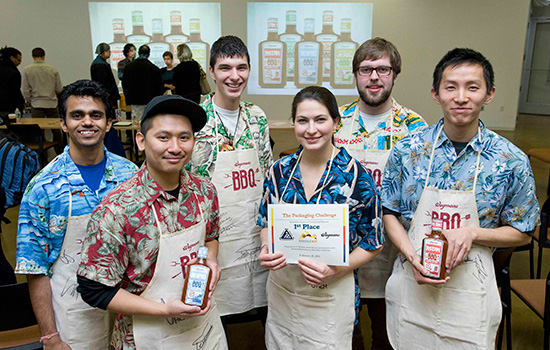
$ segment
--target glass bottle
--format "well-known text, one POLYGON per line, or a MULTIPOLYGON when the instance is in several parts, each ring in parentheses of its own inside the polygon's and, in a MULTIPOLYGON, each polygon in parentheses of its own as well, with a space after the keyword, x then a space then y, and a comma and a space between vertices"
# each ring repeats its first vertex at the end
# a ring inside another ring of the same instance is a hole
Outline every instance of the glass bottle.
POLYGON ((200 18, 193 18, 189 20, 190 38, 187 44, 192 52, 193 56, 193 59, 199 63, 206 73, 208 66, 208 58, 210 49, 210 45, 207 43, 202 41, 200 33, 200 18))
POLYGON ((321 85, 322 79, 322 66, 321 62, 322 52, 322 46, 319 42, 315 41, 314 32, 314 18, 305 18, 304 35, 303 41, 301 41, 296 44, 295 57, 295 69, 294 82, 296 87, 301 88, 313 85, 321 85))
POLYGON ((163 56, 163 52, 170 51, 170 44, 166 43, 164 39, 163 30, 163 22, 161 18, 156 18, 152 20, 152 41, 149 45, 150 49, 150 61, 158 67, 161 68, 165 67, 163 56))
POLYGON ((358 44, 351 39, 351 18, 343 18, 341 21, 341 28, 339 41, 332 44, 332 48, 331 75, 330 84, 333 88, 346 89, 353 89, 355 85, 353 74, 353 58, 358 46, 358 44))
POLYGON ((289 82, 294 80, 295 58, 295 51, 296 43, 302 41, 303 35, 299 34, 296 29, 297 14, 295 10, 288 10, 286 13, 286 26, 285 33, 279 35, 279 40, 286 44, 286 61, 287 65, 286 78, 289 82))
POLYGON ((145 33, 144 28, 143 14, 142 11, 132 11, 132 23, 133 29, 132 34, 127 36, 127 41, 135 46, 137 51, 142 45, 151 43, 151 36, 145 33))
POLYGON ((268 18, 267 23, 267 40, 261 42, 258 47, 259 57, 259 83, 262 88, 283 88, 286 84, 286 46, 284 42, 279 41, 278 28, 278 18, 268 18))
POLYGON ((171 11, 170 13, 171 33, 165 36, 165 42, 170 44, 170 50, 174 57, 174 65, 178 65, 176 64, 179 63, 179 59, 177 57, 177 46, 181 44, 189 42, 189 37, 183 33, 182 28, 182 16, 180 11, 171 11))
POLYGON ((429 272, 424 276, 436 279, 443 280, 446 276, 446 270, 445 265, 448 246, 447 239, 443 236, 442 231, 443 224, 442 220, 436 219, 432 219, 432 230, 430 234, 422 240, 422 250, 421 263, 429 272))
POLYGON ((198 253, 198 260, 195 264, 187 265, 187 271, 182 296, 182 302, 191 306, 200 306, 202 310, 205 308, 208 302, 209 287, 210 285, 212 274, 211 269, 206 265, 206 260, 208 253, 208 247, 200 245, 198 253))
POLYGON ((114 18, 113 21, 113 42, 109 43, 110 48, 111 52, 110 60, 111 68, 117 70, 118 62, 125 58, 123 52, 124 45, 126 44, 125 30, 124 25, 124 20, 121 18, 114 18))
POLYGON ((322 32, 315 36, 316 41, 322 44, 323 48, 322 55, 322 69, 323 81, 330 81, 331 63, 332 44, 338 40, 338 35, 333 32, 333 11, 328 10, 323 12, 323 21, 322 32))

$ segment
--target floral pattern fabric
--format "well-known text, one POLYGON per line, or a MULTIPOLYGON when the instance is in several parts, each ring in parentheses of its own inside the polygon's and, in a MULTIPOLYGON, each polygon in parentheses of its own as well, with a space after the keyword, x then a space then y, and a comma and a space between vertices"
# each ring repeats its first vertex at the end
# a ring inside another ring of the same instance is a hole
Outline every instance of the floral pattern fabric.
POLYGON ((530 232, 534 230, 539 218, 539 206, 536 196, 534 179, 528 158, 520 149, 507 140, 492 131, 486 129, 483 123, 479 121, 480 136, 474 136, 463 150, 457 155, 451 142, 442 130, 439 139, 434 140, 439 129, 443 127, 443 118, 439 123, 424 130, 408 135, 396 144, 392 150, 386 167, 381 190, 382 205, 391 210, 401 213, 401 220, 406 230, 408 230, 425 185, 433 141, 436 145, 428 186, 444 190, 472 190, 478 150, 481 151, 479 170, 475 192, 480 224, 481 228, 494 228, 508 224, 522 232, 530 232))
POLYGON ((340 107, 341 119, 335 132, 334 140, 337 147, 348 146, 353 141, 356 143, 363 143, 363 149, 388 150, 400 139, 411 132, 427 126, 425 120, 415 112, 407 108, 402 106, 392 98, 392 107, 387 119, 379 123, 377 128, 367 133, 361 117, 357 118, 353 123, 353 129, 350 136, 350 129, 353 119, 355 111, 358 107, 359 98, 353 102, 340 107), (390 143, 390 135, 394 139, 390 143))
POLYGON ((26 189, 20 206, 18 224, 16 263, 15 272, 21 274, 43 274, 51 276, 51 268, 59 256, 67 228, 69 213, 69 193, 72 193, 72 216, 80 216, 90 214, 104 197, 119 184, 127 180, 137 171, 137 167, 134 163, 109 152, 104 148, 106 160, 105 171, 97 192, 93 191, 87 186, 75 164, 69 154, 69 146, 66 146, 63 153, 58 156, 42 169, 31 181, 26 189))
POLYGON ((213 99, 215 93, 211 93, 201 105, 206 112, 207 116, 207 122, 204 128, 195 134, 196 138, 195 144, 191 161, 186 165, 186 169, 194 173, 210 178, 212 177, 215 167, 218 152, 227 151, 234 149, 251 149, 255 147, 258 152, 261 169, 265 172, 273 162, 267 118, 261 108, 249 102, 240 101, 240 114, 236 132, 233 139, 230 138, 221 120, 214 112, 213 99))
MULTIPOLYGON (((328 173, 329 161, 316 189, 311 198, 307 201, 304 188, 299 163, 290 179, 291 173, 298 160, 299 154, 303 151, 301 146, 296 153, 285 157, 274 163, 267 174, 263 187, 263 198, 259 209, 258 226, 267 227, 268 204, 281 202, 297 204, 316 204, 319 197, 319 204, 349 204, 349 222, 350 252, 359 247, 365 250, 377 250, 386 241, 382 233, 381 208, 379 197, 373 178, 367 170, 344 149, 340 149, 334 158, 330 174, 328 173), (323 184, 328 175, 324 188, 323 184)), ((354 271, 355 281, 356 312, 358 311, 360 296, 356 271, 354 271)))
MULTIPOLYGON (((168 234, 176 232, 192 226, 204 219, 206 223, 206 241, 217 239, 219 232, 218 201, 214 186, 205 178, 182 171, 180 177, 180 189, 178 199, 168 194, 152 177, 144 164, 141 169, 130 179, 118 187, 104 199, 93 213, 88 226, 88 236, 83 244, 82 259, 77 274, 108 286, 120 285, 128 291, 138 295, 145 290, 154 273, 159 249, 159 224, 161 232, 168 234), (159 221, 155 220, 153 209, 157 213, 159 221)), ((115 349, 134 349, 132 317, 118 314, 111 342, 115 349)))

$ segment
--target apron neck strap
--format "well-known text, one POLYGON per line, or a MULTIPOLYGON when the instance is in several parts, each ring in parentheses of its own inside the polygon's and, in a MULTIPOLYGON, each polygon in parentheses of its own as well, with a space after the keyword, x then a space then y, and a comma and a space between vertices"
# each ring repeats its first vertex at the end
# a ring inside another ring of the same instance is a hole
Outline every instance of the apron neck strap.
MULTIPOLYGON (((151 205, 152 210, 155 221, 157 224, 157 229, 159 234, 159 238, 162 237, 162 232, 160 226, 160 221, 158 218, 158 216, 155 208, 154 205, 151 205)), ((192 196, 194 196, 198 207, 201 219, 202 222, 204 220, 203 216, 203 212, 197 197, 196 198, 196 194, 192 192, 192 196)), ((177 216, 178 214, 179 213, 174 214, 177 216)))

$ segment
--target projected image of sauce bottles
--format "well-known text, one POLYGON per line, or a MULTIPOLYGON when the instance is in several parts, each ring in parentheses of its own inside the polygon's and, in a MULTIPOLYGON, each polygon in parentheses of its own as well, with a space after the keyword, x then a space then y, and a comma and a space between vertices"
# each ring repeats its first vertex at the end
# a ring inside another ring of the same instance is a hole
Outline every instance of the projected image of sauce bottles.
POLYGON ((151 37, 145 33, 144 28, 143 14, 142 11, 132 11, 132 25, 133 27, 132 34, 127 36, 127 41, 135 46, 137 51, 142 45, 151 43, 151 37))
POLYGON ((296 87, 301 88, 313 85, 321 85, 322 79, 322 44, 316 41, 314 35, 314 25, 315 23, 313 18, 305 18, 304 35, 303 41, 296 43, 295 60, 295 69, 294 82, 296 87))
POLYGON ((120 60, 124 59, 123 48, 126 43, 125 31, 124 26, 124 20, 121 18, 114 18, 113 21, 113 42, 109 43, 111 51, 110 62, 111 68, 117 70, 117 65, 120 60))
POLYGON ((170 11, 170 21, 171 27, 170 34, 165 36, 165 42, 170 44, 170 50, 174 56, 174 64, 180 63, 177 57, 177 46, 181 44, 189 42, 189 37, 183 33, 182 28, 182 17, 180 11, 170 11))
POLYGON ((208 67, 208 59, 210 48, 209 44, 201 40, 200 29, 200 19, 196 18, 189 19, 190 38, 187 44, 191 51, 193 55, 193 59, 199 63, 203 69, 203 70, 207 71, 208 67))
POLYGON ((343 18, 341 21, 341 28, 339 41, 332 44, 332 54, 330 84, 333 88, 343 89, 346 88, 355 88, 355 84, 353 75, 352 66, 353 58, 358 46, 358 44, 351 39, 351 18, 343 18))
POLYGON ((332 44, 338 40, 338 35, 333 32, 333 11, 328 10, 323 12, 323 21, 322 32, 315 36, 316 41, 322 44, 323 49, 322 54, 322 68, 323 81, 330 81, 331 63, 332 44))
POLYGON ((302 34, 298 33, 296 28, 297 14, 295 10, 288 10, 286 13, 286 28, 284 33, 279 35, 279 40, 286 44, 286 81, 294 81, 295 57, 295 49, 296 43, 301 42, 303 37, 302 34))
POLYGON ((286 84, 286 46, 284 42, 279 41, 278 28, 278 18, 269 18, 267 22, 267 40, 263 41, 259 44, 259 83, 261 87, 268 88, 283 88, 286 84))
POLYGON ((170 50, 170 45, 165 42, 163 32, 163 22, 161 18, 156 18, 152 20, 152 41, 149 45, 151 51, 149 59, 155 65, 160 68, 164 67, 165 65, 163 58, 163 53, 170 50))

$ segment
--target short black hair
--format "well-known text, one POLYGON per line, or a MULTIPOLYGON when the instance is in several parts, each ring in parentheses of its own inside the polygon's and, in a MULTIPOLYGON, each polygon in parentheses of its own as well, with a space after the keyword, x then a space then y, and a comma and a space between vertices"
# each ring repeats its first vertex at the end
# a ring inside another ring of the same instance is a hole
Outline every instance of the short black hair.
POLYGON ((136 49, 134 44, 128 43, 123 47, 123 54, 127 59, 128 55, 128 54, 133 47, 134 51, 136 49))
POLYGON ((239 57, 246 57, 248 65, 250 66, 250 58, 247 47, 241 39, 235 36, 229 35, 221 37, 213 43, 210 52, 210 66, 213 70, 218 58, 228 57, 232 58, 236 56, 239 57))
POLYGON ((37 47, 32 50, 32 57, 35 58, 40 57, 44 57, 45 55, 45 50, 43 48, 37 47))
POLYGON ((436 66, 433 73, 433 78, 432 87, 438 95, 443 72, 448 67, 454 67, 465 64, 469 64, 480 65, 483 69, 484 78, 486 85, 487 93, 489 93, 494 86, 494 72, 491 64, 480 52, 467 48, 456 48, 446 53, 436 66))
POLYGON ((144 56, 149 57, 150 53, 150 47, 147 45, 145 44, 141 46, 140 47, 138 51, 138 55, 140 56, 144 56))
POLYGON ((173 59, 173 55, 172 52, 168 51, 165 51, 162 56, 163 58, 167 56, 171 59, 173 59))
POLYGON ((107 119, 112 116, 111 110, 112 106, 110 100, 110 96, 100 83, 89 80, 79 80, 64 87, 58 99, 58 108, 61 119, 66 120, 67 105, 66 107, 67 99, 71 96, 77 96, 81 97, 88 96, 100 99, 103 103, 105 110, 105 114, 107 119))
POLYGON ((17 57, 18 55, 22 55, 20 51, 17 49, 13 47, 10 47, 6 46, 0 49, 0 60, 8 60, 12 57, 17 57))
POLYGON ((338 122, 340 119, 340 114, 337 101, 335 97, 330 90, 324 87, 318 86, 308 86, 297 93, 294 98, 292 103, 291 118, 292 122, 295 122, 297 108, 300 103, 306 100, 313 100, 318 102, 325 106, 334 122, 338 122))

